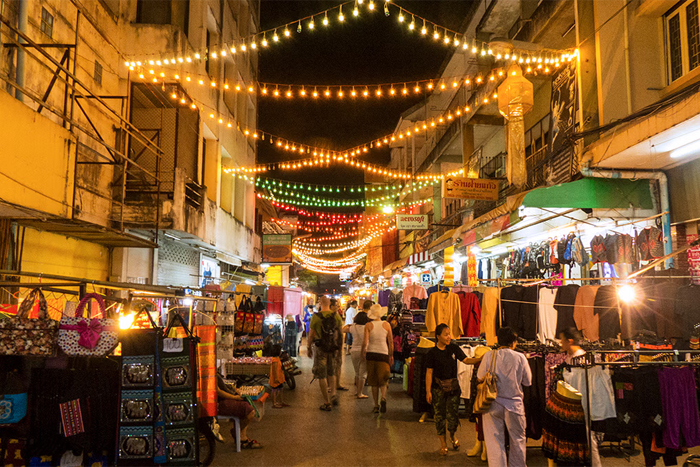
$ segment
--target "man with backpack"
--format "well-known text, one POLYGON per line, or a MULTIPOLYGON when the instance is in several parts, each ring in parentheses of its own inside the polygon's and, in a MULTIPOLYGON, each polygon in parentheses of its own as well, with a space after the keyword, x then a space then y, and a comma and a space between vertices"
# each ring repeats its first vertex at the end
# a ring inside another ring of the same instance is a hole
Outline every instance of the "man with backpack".
POLYGON ((309 357, 314 359, 312 371, 314 378, 319 380, 319 385, 324 402, 319 408, 324 411, 331 411, 332 405, 338 405, 338 400, 336 392, 336 355, 341 349, 340 339, 343 322, 339 314, 331 310, 329 297, 324 296, 319 299, 320 311, 312 316, 307 344, 309 357))

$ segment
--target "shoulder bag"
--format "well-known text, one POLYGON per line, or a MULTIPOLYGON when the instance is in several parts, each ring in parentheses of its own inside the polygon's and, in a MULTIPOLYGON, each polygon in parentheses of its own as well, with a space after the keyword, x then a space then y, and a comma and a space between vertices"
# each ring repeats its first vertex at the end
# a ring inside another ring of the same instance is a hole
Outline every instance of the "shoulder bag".
POLYGON ((41 290, 37 288, 32 290, 27 297, 21 304, 14 318, 0 319, 0 355, 47 356, 53 356, 55 352, 58 327, 59 323, 49 318, 47 312, 47 303, 41 290), (39 302, 39 319, 30 319, 28 315, 34 304, 35 300, 39 302))
POLYGON ((482 414, 488 412, 492 403, 497 398, 497 377, 495 373, 495 364, 497 356, 497 350, 493 350, 492 356, 489 369, 483 379, 477 385, 477 390, 472 412, 482 414))
POLYGON ((105 304, 101 295, 94 293, 90 293, 85 295, 78 305, 76 310, 75 317, 62 317, 58 334, 58 346, 67 356, 105 356, 111 353, 118 345, 118 328, 115 320, 106 318, 105 304), (100 315, 104 318, 100 319, 89 317, 84 317, 84 311, 87 305, 91 300, 95 300, 100 315))

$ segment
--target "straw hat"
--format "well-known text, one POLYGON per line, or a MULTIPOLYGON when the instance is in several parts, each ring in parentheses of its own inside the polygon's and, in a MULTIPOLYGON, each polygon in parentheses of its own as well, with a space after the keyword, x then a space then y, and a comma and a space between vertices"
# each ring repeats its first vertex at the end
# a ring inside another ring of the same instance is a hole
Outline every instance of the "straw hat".
POLYGON ((387 312, 387 308, 382 306, 378 304, 373 304, 375 305, 372 305, 367 313, 369 319, 372 320, 377 320, 382 318, 387 312))
POLYGON ((295 319, 294 315, 288 314, 286 317, 286 321, 295 321, 295 319))

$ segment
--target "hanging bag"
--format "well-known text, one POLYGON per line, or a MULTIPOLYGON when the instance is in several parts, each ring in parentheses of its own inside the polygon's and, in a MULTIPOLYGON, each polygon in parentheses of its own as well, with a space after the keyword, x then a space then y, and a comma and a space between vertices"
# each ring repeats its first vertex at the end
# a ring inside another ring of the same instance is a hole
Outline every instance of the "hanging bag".
POLYGON ((105 356, 111 353, 118 344, 118 328, 114 319, 106 318, 105 304, 101 295, 94 293, 90 293, 85 295, 78 305, 76 310, 75 317, 65 317, 61 319, 58 335, 58 345, 65 354, 71 356, 105 356), (83 316, 86 306, 91 300, 95 300, 102 319, 83 316))
POLYGON ((495 364, 497 356, 497 350, 494 350, 492 356, 489 369, 483 379, 477 385, 477 391, 473 407, 473 412, 482 414, 488 412, 492 403, 497 398, 497 377, 495 373, 495 364))
POLYGON ((27 413, 28 397, 26 386, 19 375, 17 371, 6 372, 3 383, 0 387, 0 426, 7 426, 18 423, 23 420, 27 413))
POLYGON ((0 319, 0 355, 47 356, 55 355, 57 334, 59 323, 48 317, 46 300, 41 290, 37 288, 32 290, 25 300, 20 305, 17 314, 14 318, 0 319), (39 319, 28 318, 28 314, 37 299, 39 303, 39 319))

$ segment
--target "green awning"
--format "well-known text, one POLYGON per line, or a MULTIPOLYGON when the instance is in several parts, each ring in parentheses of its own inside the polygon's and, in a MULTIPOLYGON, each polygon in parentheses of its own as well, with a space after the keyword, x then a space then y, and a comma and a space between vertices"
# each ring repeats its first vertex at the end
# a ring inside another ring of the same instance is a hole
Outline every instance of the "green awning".
POLYGON ((522 206, 538 208, 623 209, 632 207, 639 209, 653 209, 652 196, 648 180, 607 179, 597 178, 585 178, 577 181, 549 187, 535 189, 527 193, 522 202, 522 206))

